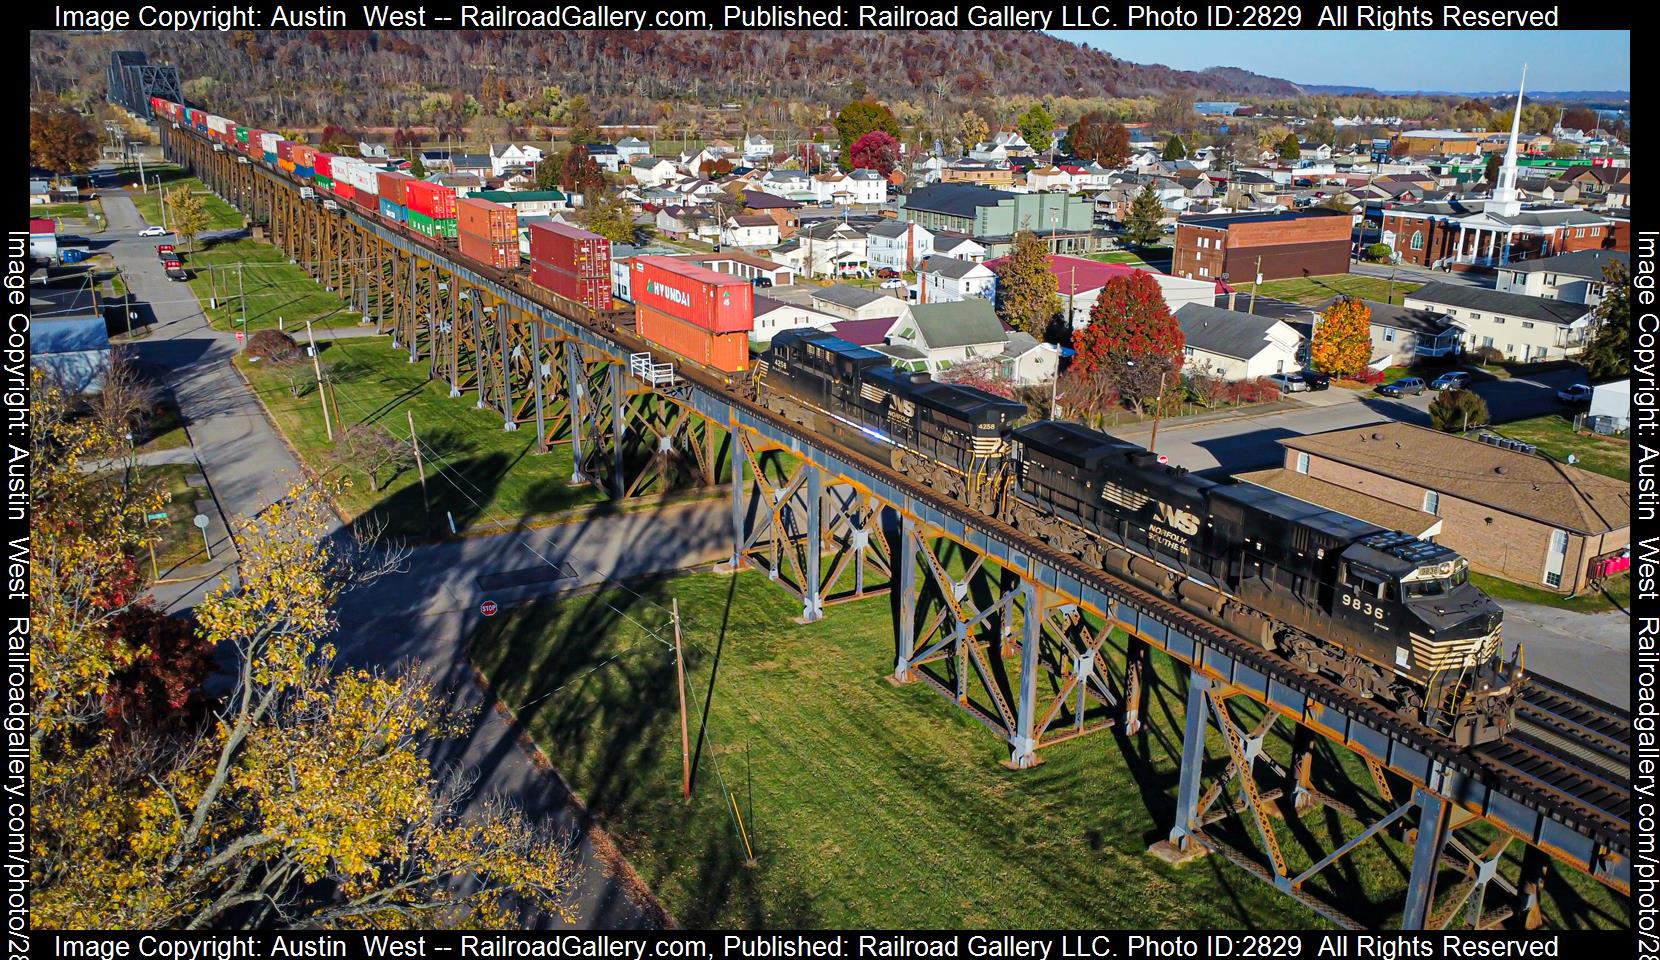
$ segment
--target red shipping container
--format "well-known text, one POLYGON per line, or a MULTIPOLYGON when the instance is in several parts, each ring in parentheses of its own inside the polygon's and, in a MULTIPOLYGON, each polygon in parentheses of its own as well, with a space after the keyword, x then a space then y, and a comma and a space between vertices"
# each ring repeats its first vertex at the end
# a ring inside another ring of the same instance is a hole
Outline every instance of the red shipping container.
POLYGON ((606 310, 612 307, 611 284, 610 278, 582 278, 554 266, 532 259, 531 264, 532 283, 565 298, 599 310, 606 310))
POLYGON ((379 199, 377 195, 353 188, 351 199, 359 209, 371 214, 379 214, 379 199))
POLYGON ((335 157, 333 153, 318 152, 315 159, 314 168, 315 175, 331 178, 333 177, 332 163, 335 157))
POLYGON ((279 160, 293 161, 293 149, 295 145, 292 141, 283 139, 277 141, 277 155, 279 160))
POLYGON ((637 303, 718 333, 750 332, 754 324, 753 286, 746 280, 666 256, 636 256, 630 262, 631 275, 630 288, 637 303))
POLYGON ((377 172, 377 178, 380 197, 389 199, 398 206, 406 206, 405 188, 407 184, 414 181, 413 177, 400 172, 382 172, 377 172))
POLYGON ((470 232, 491 242, 502 244, 511 242, 516 250, 518 236, 516 212, 511 207, 490 201, 471 197, 459 197, 457 201, 458 232, 470 232))
POLYGON ((537 223, 530 226, 529 236, 531 257, 585 277, 610 276, 610 242, 605 238, 585 230, 558 223, 537 223))
POLYGON ((459 248, 462 254, 502 270, 516 269, 520 264, 520 253, 516 238, 508 242, 500 242, 463 230, 458 230, 457 236, 459 248))
POLYGON ((637 305, 636 332, 648 342, 665 348, 682 357, 728 373, 744 372, 749 368, 749 338, 745 332, 716 333, 643 305, 637 305))
POLYGON ((434 219, 440 220, 457 218, 456 194, 455 189, 424 181, 412 180, 405 185, 406 205, 409 209, 434 219))
POLYGON ((302 144, 295 144, 292 148, 291 160, 292 158, 297 166, 312 167, 318 152, 315 148, 302 144))
POLYGON ((341 199, 349 201, 355 198, 356 192, 350 185, 338 180, 334 180, 332 189, 335 195, 341 199))
POLYGON ((261 141, 266 131, 250 128, 248 141, 243 146, 246 152, 251 156, 262 153, 261 141))

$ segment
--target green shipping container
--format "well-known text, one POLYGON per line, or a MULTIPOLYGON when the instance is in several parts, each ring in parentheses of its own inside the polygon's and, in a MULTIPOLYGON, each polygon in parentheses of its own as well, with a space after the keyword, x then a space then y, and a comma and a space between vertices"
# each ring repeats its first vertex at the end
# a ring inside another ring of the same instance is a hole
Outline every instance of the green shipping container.
POLYGON ((437 225, 439 235, 448 238, 454 239, 458 237, 458 222, 456 218, 447 218, 435 221, 437 225))
POLYGON ((314 177, 315 183, 327 189, 334 190, 334 182, 331 178, 317 173, 314 177))
POLYGON ((239 142, 244 143, 248 143, 249 131, 250 128, 239 126, 235 128, 235 139, 239 142))
POLYGON ((428 237, 436 237, 457 238, 457 222, 456 218, 435 219, 426 215, 410 209, 407 215, 407 222, 414 230, 428 237))

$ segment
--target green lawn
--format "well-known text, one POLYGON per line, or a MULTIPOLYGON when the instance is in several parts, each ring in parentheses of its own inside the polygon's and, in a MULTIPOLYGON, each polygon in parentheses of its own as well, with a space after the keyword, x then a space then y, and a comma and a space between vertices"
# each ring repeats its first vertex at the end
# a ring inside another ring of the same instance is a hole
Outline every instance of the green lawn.
POLYGON ((32 218, 64 218, 76 220, 85 220, 88 215, 88 203, 59 203, 40 205, 31 205, 28 212, 32 218))
MULTIPOLYGON (((207 562, 200 530, 193 524, 196 500, 211 500, 207 487, 192 487, 185 482, 186 477, 199 471, 198 465, 193 464, 168 464, 138 467, 139 475, 159 482, 169 497, 165 507, 168 517, 166 521, 157 523, 160 540, 154 546, 158 574, 165 579, 170 569, 207 562)), ((148 554, 142 556, 142 562, 148 563, 148 554)))
POLYGON ((364 423, 406 441, 409 429, 406 411, 413 412, 426 462, 431 509, 425 510, 417 471, 412 464, 393 475, 383 470, 377 492, 362 469, 339 465, 326 434, 311 364, 307 361, 282 367, 250 362, 240 353, 235 361, 309 467, 335 476, 343 471, 351 485, 337 499, 354 518, 376 509, 386 518, 390 532, 423 535, 447 533, 446 511, 452 512, 459 530, 488 522, 514 523, 528 516, 554 513, 603 499, 592 485, 569 485, 573 462, 568 445, 555 445, 547 455, 535 454, 535 425, 504 432, 499 412, 477 409, 472 394, 452 400, 443 381, 426 379, 426 363, 409 364, 407 352, 392 350, 387 339, 377 337, 319 342, 320 358, 333 384, 339 415, 347 427, 364 423))
POLYGON ((1621 437, 1607 437, 1586 431, 1575 434, 1571 414, 1553 413, 1531 419, 1505 423, 1490 430, 1506 437, 1535 445, 1541 452, 1560 462, 1565 462, 1570 453, 1576 455, 1578 467, 1628 482, 1631 477, 1631 447, 1628 439, 1621 437))
POLYGON ((1518 601, 1586 613, 1596 613, 1616 609, 1629 610, 1631 593, 1630 574, 1625 573, 1609 579, 1605 591, 1588 592, 1572 598, 1546 590, 1472 572, 1471 581, 1495 599, 1518 601))
POLYGON ((163 390, 158 397, 145 424, 144 436, 137 448, 138 453, 178 448, 189 445, 181 414, 172 392, 163 390))
MULTIPOLYGON (((1286 279, 1265 282, 1256 288, 1261 295, 1301 304, 1316 305, 1336 296, 1344 295, 1381 302, 1401 303, 1406 295, 1418 289, 1422 284, 1411 280, 1396 279, 1391 299, 1389 279, 1355 274, 1336 275, 1286 279)), ((1239 288, 1244 295, 1250 288, 1247 284, 1239 288)))
POLYGON ((242 309, 237 297, 246 297, 247 331, 252 332, 282 325, 290 334, 303 338, 306 319, 321 327, 349 327, 358 325, 360 315, 347 311, 344 299, 323 289, 279 248, 267 242, 243 238, 199 247, 195 254, 185 253, 185 263, 191 274, 190 284, 214 328, 224 330, 241 329, 242 309), (217 299, 218 308, 209 309, 210 300, 217 299))
POLYGON ((1148 264, 1136 253, 1124 250, 1105 253, 1091 254, 1086 258, 1106 263, 1125 264, 1141 268, 1149 268, 1148 264))
MULTIPOLYGON (((1174 869, 1144 851, 1169 832, 1184 695, 1174 670, 1156 655, 1150 734, 1124 741, 1105 731, 1047 748, 1036 770, 1009 771, 1006 745, 922 683, 890 686, 894 649, 891 600, 881 597, 832 606, 821 622, 798 626, 799 601, 752 572, 734 577, 710 574, 506 607, 472 637, 472 659, 683 927, 947 927, 1298 928, 1322 925, 1321 918, 1215 855, 1174 869), (676 685, 667 609, 670 596, 679 601, 687 650, 688 700, 696 774, 692 801, 683 803, 676 685), (707 738, 698 735, 707 700, 707 738)), ((1398 866, 1411 856, 1395 841, 1372 840, 1346 857, 1337 872, 1309 882, 1339 884, 1334 895, 1374 926, 1397 923, 1399 904, 1365 907, 1382 890, 1400 890, 1398 866)), ((1331 850, 1333 830, 1350 837, 1358 827, 1327 807, 1275 827, 1295 870, 1312 863, 1307 837, 1331 850)), ((1577 912, 1566 925, 1628 925, 1624 907, 1589 880, 1552 871, 1577 912)), ((1227 751, 1213 729, 1208 754, 1213 776, 1227 751)), ((1367 782, 1363 766, 1349 762, 1356 783, 1367 782)), ((1267 748, 1283 760, 1284 744, 1271 738, 1267 748)))
MULTIPOLYGON (((207 218, 206 231, 235 229, 244 226, 244 216, 233 207, 212 193, 197 177, 175 177, 171 181, 163 174, 163 186, 168 189, 185 186, 202 199, 207 218)), ((128 194, 140 214, 147 223, 154 225, 162 224, 159 194, 153 182, 148 192, 133 190, 128 194)))

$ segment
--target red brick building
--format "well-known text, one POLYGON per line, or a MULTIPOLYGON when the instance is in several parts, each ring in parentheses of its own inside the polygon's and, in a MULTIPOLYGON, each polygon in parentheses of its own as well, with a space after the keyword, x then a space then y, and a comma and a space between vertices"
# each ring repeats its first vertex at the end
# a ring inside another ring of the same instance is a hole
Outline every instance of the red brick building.
POLYGON ((1576 207, 1540 205, 1526 206, 1511 213, 1501 212, 1492 200, 1471 200, 1446 200, 1387 207, 1382 211, 1383 238, 1406 263, 1427 267, 1449 266, 1455 269, 1494 268, 1506 263, 1558 255, 1563 253, 1606 248, 1614 232, 1611 219, 1576 207))
POLYGON ((1225 277, 1235 284, 1251 282, 1259 263, 1263 280, 1348 273, 1353 219, 1347 212, 1324 209, 1188 216, 1178 220, 1171 274, 1192 279, 1216 279, 1225 277))

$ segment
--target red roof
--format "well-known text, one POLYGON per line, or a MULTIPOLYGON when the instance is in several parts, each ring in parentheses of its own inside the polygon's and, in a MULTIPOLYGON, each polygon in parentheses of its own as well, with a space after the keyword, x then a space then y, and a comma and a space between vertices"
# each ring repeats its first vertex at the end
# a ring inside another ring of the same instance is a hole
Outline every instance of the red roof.
POLYGON ((31 235, 44 235, 55 234, 56 228, 54 221, 47 219, 41 219, 31 218, 29 221, 29 231, 31 235))
MULTIPOLYGON (((1088 292, 1099 289, 1112 279, 1141 272, 1154 273, 1130 265, 1109 263, 1065 255, 1048 255, 1051 271, 1057 275, 1059 285, 1058 294, 1065 296, 1088 292)), ((999 257, 984 263, 995 271, 1008 257, 999 257)))
POLYGON ((830 328, 832 333, 858 346, 869 346, 883 343, 887 332, 893 325, 897 317, 886 317, 860 320, 850 320, 833 323, 830 328))

